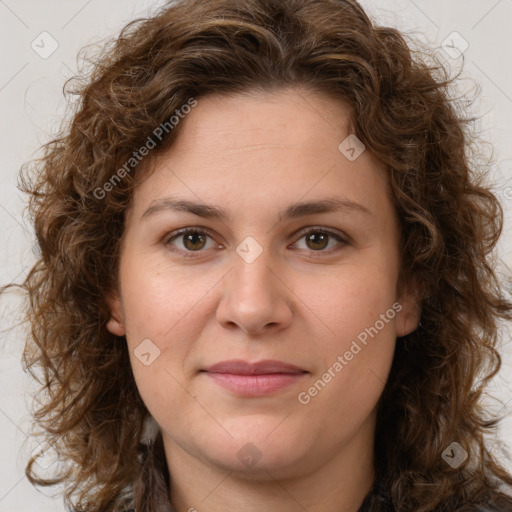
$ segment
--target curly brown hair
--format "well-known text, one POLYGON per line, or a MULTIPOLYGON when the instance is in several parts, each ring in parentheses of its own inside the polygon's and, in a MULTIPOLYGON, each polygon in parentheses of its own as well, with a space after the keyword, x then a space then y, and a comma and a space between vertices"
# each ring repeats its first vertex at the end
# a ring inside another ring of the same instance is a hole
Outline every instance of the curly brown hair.
POLYGON ((86 76, 69 81, 66 89, 77 96, 73 114, 58 137, 45 145, 43 157, 24 165, 20 187, 30 195, 29 208, 41 254, 22 285, 30 298, 26 316, 32 328, 23 356, 24 367, 40 382, 39 405, 33 412, 34 420, 45 440, 57 450, 63 464, 56 466, 52 477, 35 475, 33 457, 25 470, 33 485, 50 486, 64 482, 66 503, 80 511, 117 511, 135 505, 137 512, 154 511, 168 498, 168 476, 160 436, 150 447, 149 457, 140 457, 144 430, 150 414, 140 397, 132 373, 125 338, 113 335, 105 328, 110 314, 105 298, 117 285, 120 242, 124 229, 124 215, 149 163, 172 144, 181 124, 166 134, 148 157, 106 190, 105 185, 155 130, 193 97, 299 86, 343 101, 352 108, 354 133, 386 167, 393 199, 401 224, 402 278, 418 284, 422 314, 420 327, 397 344, 391 374, 379 402, 375 443, 376 475, 386 477, 393 506, 398 511, 466 510, 465 504, 493 502, 510 509, 512 478, 484 443, 484 436, 496 428, 498 418, 487 419, 482 402, 483 390, 502 365, 497 345, 501 320, 512 320, 512 305, 501 290, 492 253, 502 230, 503 211, 485 180, 487 170, 473 161, 469 149, 471 138, 468 120, 457 110, 450 89, 453 79, 432 56, 411 50, 401 32, 372 23, 356 0, 182 0, 165 5, 156 15, 131 22, 95 58, 86 76), (440 456, 455 439, 471 454, 465 463, 455 471, 440 456))

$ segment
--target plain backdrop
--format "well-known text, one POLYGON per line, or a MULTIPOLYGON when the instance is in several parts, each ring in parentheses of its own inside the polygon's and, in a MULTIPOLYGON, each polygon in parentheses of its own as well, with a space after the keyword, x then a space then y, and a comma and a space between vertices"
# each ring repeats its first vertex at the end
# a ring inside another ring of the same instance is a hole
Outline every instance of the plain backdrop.
MULTIPOLYGON (((65 106, 61 85, 77 71, 77 51, 85 45, 116 34, 126 22, 153 11, 161 2, 146 0, 0 0, 0 120, 0 217, 1 233, 0 256, 0 285, 14 281, 21 281, 34 260, 32 230, 22 215, 25 199, 16 187, 18 171, 22 163, 34 157, 38 148, 50 139, 60 122, 65 106)), ((486 140, 493 144, 495 163, 491 177, 505 210, 506 223, 498 254, 502 261, 500 275, 511 292, 512 282, 507 266, 512 267, 512 74, 510 55, 512 48, 512 2, 508 0, 361 0, 370 15, 384 25, 396 26, 433 47, 454 71, 462 69, 460 84, 461 90, 468 90, 477 83, 482 90, 474 109, 481 116, 477 126, 486 140)), ((24 340, 23 327, 6 330, 20 320, 21 297, 11 294, 0 299, 0 505, 0 512, 64 512, 62 498, 51 498, 34 489, 24 476, 24 467, 29 454, 35 446, 27 436, 30 425, 29 410, 33 388, 31 381, 22 371, 20 361, 24 340)), ((510 374, 512 363, 510 333, 503 329, 504 365, 489 392, 496 399, 488 401, 489 411, 510 415, 501 423, 499 457, 512 472, 512 415, 512 392, 510 374)))

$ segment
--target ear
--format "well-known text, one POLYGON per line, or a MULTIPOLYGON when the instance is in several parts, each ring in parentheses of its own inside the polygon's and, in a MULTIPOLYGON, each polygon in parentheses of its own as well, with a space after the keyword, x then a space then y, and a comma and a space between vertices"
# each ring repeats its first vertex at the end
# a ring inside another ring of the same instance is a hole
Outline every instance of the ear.
POLYGON ((420 322, 421 317, 420 296, 418 287, 414 280, 411 280, 405 284, 401 283, 398 288, 399 290, 397 302, 401 306, 401 310, 397 308, 396 321, 396 333, 397 337, 403 337, 417 329, 420 322))
POLYGON ((106 301, 108 306, 110 310, 110 317, 107 323, 107 329, 113 334, 119 336, 123 336, 127 333, 124 324, 124 320, 121 301, 119 295, 118 291, 112 291, 107 294, 106 301))

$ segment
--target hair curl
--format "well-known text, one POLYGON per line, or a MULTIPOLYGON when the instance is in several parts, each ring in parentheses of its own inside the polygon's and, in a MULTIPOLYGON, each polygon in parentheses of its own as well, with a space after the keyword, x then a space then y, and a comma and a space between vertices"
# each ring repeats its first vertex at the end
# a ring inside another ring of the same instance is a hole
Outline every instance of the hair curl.
MULTIPOLYGON (((500 320, 512 319, 512 304, 506 299, 497 280, 492 253, 502 230, 503 214, 501 206, 485 182, 486 170, 471 159, 468 124, 450 98, 451 79, 440 64, 411 51, 399 30, 373 24, 355 0, 182 0, 163 7, 156 15, 131 22, 95 58, 85 78, 72 80, 66 88, 79 99, 57 138, 45 145, 43 157, 25 165, 20 187, 30 195, 29 208, 41 254, 22 285, 29 295, 27 318, 32 329, 23 356, 24 367, 39 381, 42 400, 33 413, 35 423, 66 464, 58 465, 53 478, 36 476, 31 458, 25 471, 32 484, 46 486, 65 482, 65 502, 82 511, 118 511, 133 505, 140 512, 164 509, 168 480, 160 437, 151 446, 149 457, 140 458, 139 450, 149 413, 137 392, 124 337, 115 337, 105 327, 110 314, 104 297, 117 286, 119 244, 124 228, 124 215, 143 172, 141 164, 98 200, 97 192, 161 124, 192 97, 284 88, 306 88, 346 102, 352 108, 354 132, 387 168, 391 193, 401 224, 402 277, 419 285, 422 314, 420 328, 398 342, 389 380, 379 402, 375 449, 377 475, 386 475, 396 511, 463 510, 463 503, 497 502, 509 506, 512 500, 504 491, 512 486, 512 478, 484 444, 484 435, 495 429, 498 419, 486 419, 482 402, 484 388, 500 368, 501 360, 497 348, 500 320), (454 471, 442 460, 441 453, 455 439, 471 454, 461 467, 454 471)), ((181 124, 165 136, 144 165, 171 145, 181 124)))

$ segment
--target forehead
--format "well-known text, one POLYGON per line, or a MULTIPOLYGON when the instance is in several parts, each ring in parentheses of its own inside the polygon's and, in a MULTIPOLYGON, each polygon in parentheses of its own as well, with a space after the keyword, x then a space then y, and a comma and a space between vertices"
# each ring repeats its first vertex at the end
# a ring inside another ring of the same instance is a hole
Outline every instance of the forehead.
POLYGON ((331 137, 338 141, 340 133, 349 132, 351 121, 351 110, 346 103, 320 93, 293 88, 268 91, 251 91, 242 94, 222 95, 210 95, 199 99, 197 107, 185 119, 186 130, 181 130, 175 145, 184 150, 192 146, 196 153, 206 151, 231 155, 241 152, 264 150, 268 148, 286 147, 295 148, 302 146, 310 150, 315 146, 320 150, 332 143, 331 137))
MULTIPOLYGON (((136 191, 135 205, 140 214, 150 201, 158 200, 171 193, 199 202, 211 202, 207 198, 219 197, 224 204, 236 202, 241 196, 261 199, 260 208, 271 203, 295 203, 302 198, 309 199, 335 191, 354 196, 353 200, 364 203, 375 201, 376 189, 386 187, 387 181, 381 164, 366 150, 353 162, 339 150, 351 131, 351 111, 343 102, 318 93, 292 89, 263 93, 227 95, 213 95, 198 99, 198 104, 182 121, 178 135, 171 147, 152 162, 151 171, 136 191)), ((246 202, 247 208, 254 204, 246 202)))

